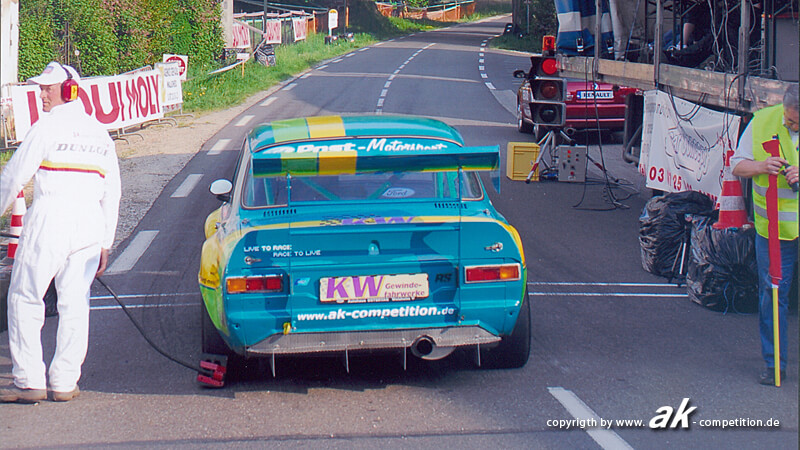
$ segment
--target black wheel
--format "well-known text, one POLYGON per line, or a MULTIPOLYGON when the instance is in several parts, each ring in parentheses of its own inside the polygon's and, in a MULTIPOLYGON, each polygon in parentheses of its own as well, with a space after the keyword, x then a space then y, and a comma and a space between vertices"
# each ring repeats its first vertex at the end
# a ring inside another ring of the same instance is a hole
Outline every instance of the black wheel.
POLYGON ((228 356, 233 354, 227 345, 221 337, 218 331, 211 320, 204 303, 201 313, 202 345, 202 352, 205 353, 228 356))
POLYGON ((525 121, 522 113, 521 104, 517 101, 517 119, 518 131, 522 133, 531 133, 533 130, 533 126, 525 121))
POLYGON ((530 303, 526 290, 523 304, 520 311, 517 321, 511 335, 504 337, 498 346, 481 353, 482 366, 492 369, 499 369, 522 368, 527 362, 529 357, 531 344, 531 330, 530 303))

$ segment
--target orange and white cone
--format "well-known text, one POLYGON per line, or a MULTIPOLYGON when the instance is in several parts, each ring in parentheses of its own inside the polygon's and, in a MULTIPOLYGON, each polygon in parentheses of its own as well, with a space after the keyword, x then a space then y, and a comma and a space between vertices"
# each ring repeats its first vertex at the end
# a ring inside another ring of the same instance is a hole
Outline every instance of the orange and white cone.
POLYGON ((729 162, 733 152, 729 151, 725 158, 724 176, 723 180, 722 191, 719 200, 719 218, 717 222, 713 224, 713 229, 741 228, 746 229, 752 227, 752 223, 748 219, 743 196, 741 183, 737 177, 733 175, 729 162))
MULTIPOLYGON (((19 236, 22 231, 23 217, 27 210, 23 191, 20 191, 16 199, 13 204, 12 209, 11 222, 9 231, 11 235, 19 236)), ((8 243, 7 256, 10 258, 14 258, 18 245, 18 238, 11 238, 8 243)))

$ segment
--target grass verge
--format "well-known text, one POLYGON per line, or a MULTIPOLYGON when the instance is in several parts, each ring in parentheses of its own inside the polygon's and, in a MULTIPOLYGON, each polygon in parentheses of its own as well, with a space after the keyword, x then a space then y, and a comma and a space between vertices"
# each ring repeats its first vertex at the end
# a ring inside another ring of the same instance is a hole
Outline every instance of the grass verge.
POLYGON ((244 63, 244 71, 240 65, 225 72, 212 75, 208 75, 209 68, 198 68, 193 73, 190 68, 190 79, 183 83, 184 112, 202 112, 222 109, 238 104, 255 93, 262 91, 309 68, 322 61, 374 43, 375 39, 368 35, 359 33, 355 37, 354 43, 341 39, 331 44, 325 44, 323 34, 310 34, 305 41, 290 45, 280 45, 275 48, 276 65, 268 67, 264 66, 252 59, 244 63))
POLYGON ((506 34, 490 40, 490 46, 496 48, 520 51, 527 52, 540 53, 542 48, 542 36, 530 34, 528 35, 519 36, 512 34, 506 34))

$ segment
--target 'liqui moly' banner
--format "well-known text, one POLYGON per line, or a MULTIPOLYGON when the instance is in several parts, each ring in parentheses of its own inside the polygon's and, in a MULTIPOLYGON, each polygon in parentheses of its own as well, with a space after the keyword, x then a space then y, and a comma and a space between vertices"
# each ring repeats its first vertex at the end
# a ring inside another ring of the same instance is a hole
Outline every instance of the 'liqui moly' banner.
MULTIPOLYGON (((162 77, 160 70, 147 70, 135 73, 104 77, 85 78, 79 81, 79 99, 83 104, 86 112, 96 118, 110 130, 139 124, 164 117, 161 103, 162 77)), ((16 139, 21 141, 32 125, 44 114, 38 85, 19 85, 10 87, 10 93, 14 118, 16 139)))

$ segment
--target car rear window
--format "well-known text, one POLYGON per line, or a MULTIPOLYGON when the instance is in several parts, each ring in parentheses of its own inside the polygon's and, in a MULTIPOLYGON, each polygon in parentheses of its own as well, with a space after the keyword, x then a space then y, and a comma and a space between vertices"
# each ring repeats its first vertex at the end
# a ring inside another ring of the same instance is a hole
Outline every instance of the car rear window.
POLYGON ((247 174, 243 188, 243 206, 253 208, 306 202, 369 201, 439 200, 478 199, 482 197, 481 187, 476 174, 472 172, 463 173, 462 181, 458 183, 459 177, 457 172, 397 172, 393 173, 371 173, 307 176, 253 177, 251 172, 247 174))

